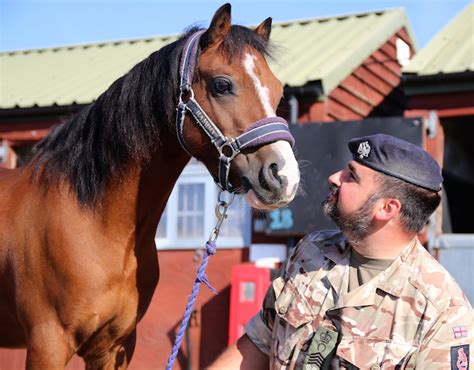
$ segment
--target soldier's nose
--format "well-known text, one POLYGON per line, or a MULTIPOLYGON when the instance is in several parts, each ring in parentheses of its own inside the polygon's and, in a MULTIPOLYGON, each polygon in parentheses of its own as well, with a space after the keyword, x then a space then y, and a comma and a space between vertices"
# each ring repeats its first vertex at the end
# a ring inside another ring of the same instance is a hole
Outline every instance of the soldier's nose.
POLYGON ((341 179, 342 170, 339 171, 333 174, 328 177, 328 181, 330 185, 335 185, 338 187, 339 187, 341 183, 340 179, 341 179))

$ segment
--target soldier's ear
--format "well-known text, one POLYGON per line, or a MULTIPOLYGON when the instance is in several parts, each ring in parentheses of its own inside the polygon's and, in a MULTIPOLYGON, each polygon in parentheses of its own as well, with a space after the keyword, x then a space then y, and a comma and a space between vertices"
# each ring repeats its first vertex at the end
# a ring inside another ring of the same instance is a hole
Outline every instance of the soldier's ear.
POLYGON ((375 210, 374 219, 378 221, 387 222, 393 219, 400 213, 401 207, 401 203, 398 199, 394 198, 383 198, 378 200, 375 206, 375 210))

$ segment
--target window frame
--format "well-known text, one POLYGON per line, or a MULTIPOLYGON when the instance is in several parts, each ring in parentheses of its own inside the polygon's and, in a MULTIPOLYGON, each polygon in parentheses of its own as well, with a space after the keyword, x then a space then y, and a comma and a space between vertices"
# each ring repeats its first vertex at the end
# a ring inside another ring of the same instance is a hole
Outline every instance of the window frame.
POLYGON ((4 140, 0 140, 0 164, 5 164, 7 163, 8 151, 8 147, 5 142, 4 140))
MULTIPOLYGON (((157 250, 192 250, 204 247, 217 221, 215 210, 219 190, 214 181, 203 164, 194 162, 187 165, 178 179, 169 197, 166 207, 166 238, 159 238, 155 232, 155 244, 157 250), (195 237, 187 239, 177 239, 178 197, 179 185, 184 184, 198 184, 204 184, 204 228, 202 237, 195 237)), ((243 226, 242 235, 237 237, 232 237, 220 235, 216 242, 217 247, 222 249, 243 248, 250 245, 251 239, 251 210, 249 206, 245 204, 243 212, 243 226)), ((232 222, 231 214, 228 219, 223 222, 232 222)), ((231 212, 235 204, 230 205, 231 212)), ((165 215, 165 211, 163 211, 163 216, 165 215)))

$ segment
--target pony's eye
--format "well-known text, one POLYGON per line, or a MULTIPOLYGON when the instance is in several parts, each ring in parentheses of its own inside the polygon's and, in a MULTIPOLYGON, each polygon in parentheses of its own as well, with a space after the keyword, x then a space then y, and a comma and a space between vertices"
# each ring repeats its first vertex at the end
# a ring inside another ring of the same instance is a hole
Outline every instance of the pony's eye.
POLYGON ((225 78, 219 77, 221 78, 216 78, 214 81, 214 88, 217 94, 227 94, 232 93, 232 84, 230 80, 225 78))

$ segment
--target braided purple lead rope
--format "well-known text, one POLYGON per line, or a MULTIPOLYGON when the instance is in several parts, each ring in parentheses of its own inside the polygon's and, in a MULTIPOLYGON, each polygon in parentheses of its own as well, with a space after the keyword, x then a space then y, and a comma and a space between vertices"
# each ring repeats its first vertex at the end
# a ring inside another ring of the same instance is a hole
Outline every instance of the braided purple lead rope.
POLYGON ((216 289, 210 285, 205 270, 207 266, 209 257, 216 253, 216 245, 215 241, 208 241, 206 244, 206 251, 203 256, 201 264, 198 270, 195 282, 193 286, 191 295, 188 301, 178 334, 177 334, 173 348, 166 367, 166 370, 171 370, 180 348, 183 337, 192 312, 192 310, 200 288, 200 284, 203 283, 215 294, 217 294, 216 289))

